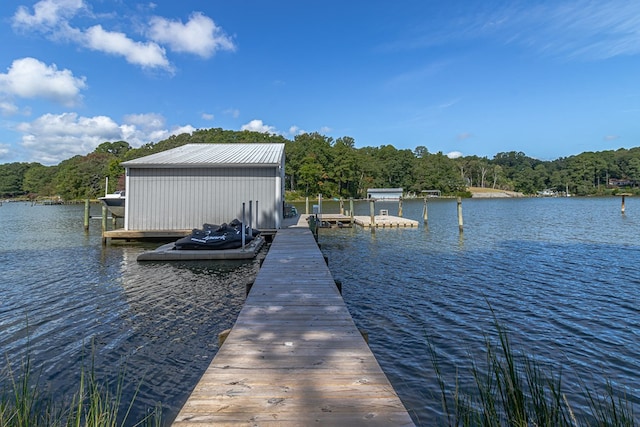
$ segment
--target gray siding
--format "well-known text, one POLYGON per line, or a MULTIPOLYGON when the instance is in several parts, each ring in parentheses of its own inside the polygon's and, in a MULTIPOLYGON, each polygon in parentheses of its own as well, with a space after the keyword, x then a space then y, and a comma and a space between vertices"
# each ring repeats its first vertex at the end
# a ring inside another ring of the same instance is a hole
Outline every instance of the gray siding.
POLYGON ((236 218, 241 219, 243 201, 246 205, 246 214, 248 218, 249 201, 253 201, 253 228, 277 228, 280 224, 283 199, 282 185, 279 167, 268 167, 223 168, 140 168, 132 167, 128 168, 127 184, 126 230, 167 230, 200 228, 203 223, 219 224, 236 218), (258 224, 255 223, 256 213, 256 201, 258 201, 258 224))

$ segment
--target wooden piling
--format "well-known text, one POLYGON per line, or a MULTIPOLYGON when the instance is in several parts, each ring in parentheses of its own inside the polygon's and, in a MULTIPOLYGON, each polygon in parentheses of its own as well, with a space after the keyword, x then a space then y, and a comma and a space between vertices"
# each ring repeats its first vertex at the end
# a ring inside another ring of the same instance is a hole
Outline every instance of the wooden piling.
POLYGON ((373 229, 375 226, 375 202, 372 198, 369 203, 370 205, 370 214, 371 228, 373 229))
POLYGON ((339 204, 339 211, 341 215, 344 215, 345 212, 344 207, 344 200, 341 198, 340 197, 339 204))
POLYGON ((106 230, 107 232, 107 218, 108 214, 107 207, 103 205, 102 208, 102 220, 101 222, 102 226, 102 230, 103 234, 106 230))
POLYGON ((625 212, 625 197, 627 196, 631 196, 631 193, 623 193, 619 194, 621 197, 621 212, 624 216, 625 212))
POLYGON ((305 205, 305 215, 309 215, 309 198, 307 195, 305 205))
POLYGON ((350 198, 349 206, 350 220, 351 226, 353 226, 354 222, 354 203, 353 198, 350 198))
POLYGON ((90 213, 90 201, 88 198, 85 200, 84 217, 84 231, 87 232, 89 231, 90 213))
POLYGON ((457 210, 458 218, 459 232, 462 233, 463 231, 463 225, 462 206, 462 201, 461 197, 457 197, 457 210))
POLYGON ((428 208, 427 197, 424 198, 423 211, 423 220, 424 224, 427 224, 428 222, 428 208))
POLYGON ((399 199, 398 215, 399 217, 403 217, 403 201, 401 196, 399 199))

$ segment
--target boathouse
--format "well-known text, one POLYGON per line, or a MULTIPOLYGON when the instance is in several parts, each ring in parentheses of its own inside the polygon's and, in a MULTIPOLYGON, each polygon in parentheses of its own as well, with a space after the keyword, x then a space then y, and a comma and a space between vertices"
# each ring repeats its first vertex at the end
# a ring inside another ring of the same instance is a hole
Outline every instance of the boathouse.
POLYGON ((367 199, 386 200, 398 200, 402 198, 403 192, 403 188, 371 188, 367 190, 367 199))
POLYGON ((284 144, 251 144, 231 143, 227 144, 189 144, 122 163, 126 171, 126 195, 124 229, 144 231, 157 230, 184 230, 202 227, 203 223, 219 224, 241 218, 244 202, 247 221, 251 202, 253 227, 263 229, 277 229, 281 227, 284 201, 284 169, 285 165, 284 144))

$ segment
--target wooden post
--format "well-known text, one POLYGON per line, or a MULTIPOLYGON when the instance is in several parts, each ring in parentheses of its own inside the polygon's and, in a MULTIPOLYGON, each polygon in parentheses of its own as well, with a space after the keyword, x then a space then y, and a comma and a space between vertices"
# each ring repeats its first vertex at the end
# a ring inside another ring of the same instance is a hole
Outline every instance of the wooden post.
POLYGON ((107 207, 103 205, 102 208, 102 218, 101 222, 102 226, 102 246, 106 246, 107 242, 107 238, 104 235, 106 231, 107 227, 107 207))
POLYGON ((399 217, 403 217, 403 200, 401 196, 399 199, 398 215, 399 217))
POLYGON ((427 224, 428 222, 428 209, 427 198, 426 195, 424 199, 423 210, 423 220, 424 224, 427 224))
POLYGON ((350 198, 350 204, 349 202, 350 208, 350 222, 351 226, 353 226, 354 220, 354 203, 353 198, 350 198))
POLYGON ((84 217, 84 231, 87 232, 89 231, 90 211, 90 201, 88 198, 85 200, 84 217))
POLYGON ((625 196, 623 193, 621 203, 621 213, 624 214, 625 214, 625 196))
POLYGON ((107 213, 108 215, 107 207, 103 205, 102 208, 102 232, 104 233, 107 229, 107 213))
POLYGON ((305 208, 305 215, 309 215, 309 198, 307 195, 306 199, 305 208))
POLYGON ((375 201, 372 199, 370 199, 370 220, 371 224, 370 225, 372 229, 375 227, 375 201))
POLYGON ((340 210, 341 211, 339 211, 341 215, 344 215, 344 202, 342 198, 341 197, 339 202, 340 210))
POLYGON ((462 202, 461 197, 457 197, 457 208, 458 218, 459 232, 462 233, 463 231, 463 225, 462 206, 462 202))
POLYGON ((322 213, 322 193, 319 193, 318 196, 318 214, 321 215, 322 213))

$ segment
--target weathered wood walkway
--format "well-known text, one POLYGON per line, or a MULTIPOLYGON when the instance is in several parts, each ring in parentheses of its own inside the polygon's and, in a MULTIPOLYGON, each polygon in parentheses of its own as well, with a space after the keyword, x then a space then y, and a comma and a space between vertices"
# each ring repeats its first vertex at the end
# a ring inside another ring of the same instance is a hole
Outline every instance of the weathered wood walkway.
POLYGON ((288 228, 278 232, 235 324, 219 351, 173 423, 177 427, 212 425, 287 426, 414 426, 411 418, 355 325, 337 288, 322 255, 310 231, 305 228, 288 228))

